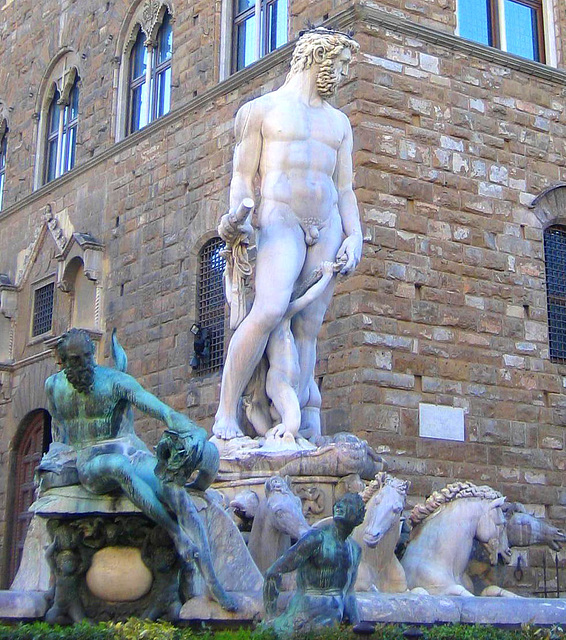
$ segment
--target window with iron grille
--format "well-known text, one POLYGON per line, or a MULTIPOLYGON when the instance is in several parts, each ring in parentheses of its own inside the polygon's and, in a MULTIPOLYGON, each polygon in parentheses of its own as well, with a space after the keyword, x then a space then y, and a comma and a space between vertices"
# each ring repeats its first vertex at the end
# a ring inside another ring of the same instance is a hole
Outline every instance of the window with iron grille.
POLYGON ((566 362, 566 227, 552 226, 544 231, 544 242, 547 300, 549 336, 550 358, 556 362, 566 362))
POLYGON ((225 260, 221 253, 225 246, 223 241, 219 238, 213 238, 204 245, 199 254, 199 271, 197 295, 198 299, 198 323, 202 335, 206 335, 208 342, 205 357, 201 358, 196 371, 200 375, 218 370, 222 367, 224 351, 225 305, 225 300, 223 284, 223 273, 225 265, 225 260))
POLYGON ((52 321, 54 294, 54 283, 52 282, 35 290, 34 301, 32 332, 33 337, 41 335, 50 331, 52 327, 52 321))

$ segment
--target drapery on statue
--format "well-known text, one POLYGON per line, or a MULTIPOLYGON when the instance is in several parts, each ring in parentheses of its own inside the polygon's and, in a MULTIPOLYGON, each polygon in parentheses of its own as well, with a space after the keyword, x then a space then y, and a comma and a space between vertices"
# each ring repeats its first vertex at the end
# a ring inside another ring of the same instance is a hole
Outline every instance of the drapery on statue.
MULTIPOLYGON (((203 524, 181 478, 187 478, 198 469, 196 480, 186 487, 205 491, 216 476, 219 461, 217 449, 208 440, 206 431, 147 392, 134 378, 123 371, 97 365, 94 360, 94 346, 87 332, 72 328, 59 339, 56 349, 63 369, 48 378, 45 385, 49 411, 52 417, 53 440, 76 449, 79 480, 85 489, 96 494, 104 494, 119 489, 146 515, 169 533, 188 572, 192 573, 193 561, 198 566, 213 597, 227 610, 236 610, 235 600, 221 587, 213 568, 208 540, 203 524), (172 464, 168 466, 149 452, 145 444, 135 435, 131 405, 168 425, 167 435, 172 444, 161 444, 161 458, 173 457, 172 464)), ((113 337, 113 349, 121 349, 113 337)))
MULTIPOLYGON (((350 61, 359 46, 349 35, 317 27, 303 34, 296 44, 289 73, 283 86, 244 105, 236 114, 235 129, 236 143, 230 192, 230 211, 222 217, 218 230, 233 255, 228 260, 228 296, 232 312, 231 326, 237 328, 229 344, 223 375, 220 400, 213 431, 218 439, 229 440, 243 435, 238 420, 239 401, 265 351, 270 335, 286 317, 292 298, 303 294, 313 274, 324 263, 340 263, 340 273, 347 274, 354 270, 361 257, 362 235, 358 209, 352 185, 352 131, 347 117, 328 103, 340 80, 347 75, 350 61), (245 255, 246 245, 256 233, 255 297, 247 316, 242 291, 243 283, 249 275, 249 264, 245 255), (260 182, 261 201, 252 215, 255 178, 260 182)), ((301 410, 300 434, 307 438, 319 435, 321 397, 314 379, 317 337, 334 289, 334 276, 320 294, 291 318, 291 329, 298 356, 300 374, 295 394, 301 410)), ((288 403, 279 396, 279 403, 288 403)))
POLYGON ((359 494, 347 493, 334 505, 332 522, 310 530, 293 546, 286 551, 266 572, 263 593, 265 610, 268 617, 275 616, 282 574, 297 570, 297 590, 283 614, 269 623, 278 635, 286 636, 294 631, 299 632, 339 623, 345 618, 353 625, 361 625, 354 588, 361 556, 360 546, 351 537, 354 528, 363 522, 365 511, 364 503, 359 494))

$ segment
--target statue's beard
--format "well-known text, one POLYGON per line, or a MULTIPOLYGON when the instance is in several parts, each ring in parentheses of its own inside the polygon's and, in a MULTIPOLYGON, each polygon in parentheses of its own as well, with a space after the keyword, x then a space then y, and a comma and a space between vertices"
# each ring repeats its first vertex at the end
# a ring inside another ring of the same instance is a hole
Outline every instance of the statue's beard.
POLYGON ((64 368, 65 374, 68 380, 76 390, 83 393, 87 393, 91 391, 94 383, 94 363, 87 363, 84 365, 78 366, 76 365, 72 367, 68 366, 64 368))
POLYGON ((331 59, 325 59, 320 65, 316 80, 316 84, 318 93, 322 98, 329 98, 333 96, 338 85, 339 78, 335 70, 331 59))

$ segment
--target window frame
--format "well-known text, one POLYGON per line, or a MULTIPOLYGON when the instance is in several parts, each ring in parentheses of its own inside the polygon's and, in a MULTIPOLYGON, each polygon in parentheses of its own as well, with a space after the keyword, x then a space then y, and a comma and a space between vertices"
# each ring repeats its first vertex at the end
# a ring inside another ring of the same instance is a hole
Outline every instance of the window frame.
POLYGON ((196 323, 200 330, 206 329, 211 332, 210 339, 211 340, 209 362, 201 363, 194 371, 195 375, 201 377, 214 374, 222 370, 224 361, 227 317, 227 306, 224 289, 224 280, 223 275, 226 262, 220 253, 225 247, 224 241, 217 236, 212 236, 202 243, 198 252, 197 261, 196 296, 196 307, 195 311, 196 323), (217 283, 218 287, 211 292, 211 277, 205 278, 205 260, 211 257, 216 251, 224 261, 217 283), (203 313, 203 309, 210 300, 217 300, 223 300, 217 304, 211 305, 212 308, 203 313), (216 315, 213 311, 221 309, 223 311, 216 315), (207 291, 202 290, 208 286, 207 291), (205 300, 205 295, 209 297, 205 300))
MULTIPOLYGON (((533 10, 536 16, 537 29, 536 40, 532 39, 538 53, 538 58, 530 58, 509 52, 507 47, 505 15, 505 0, 486 0, 487 10, 488 31, 491 42, 487 44, 478 41, 474 41, 486 46, 490 46, 535 62, 546 64, 549 57, 547 50, 549 48, 546 36, 547 24, 546 25, 548 12, 545 9, 545 0, 510 0, 520 5, 525 6, 533 10)), ((461 23, 458 4, 456 12, 457 27, 456 32, 460 36, 461 23)))
POLYGON ((256 19, 266 26, 263 30, 256 25, 256 32, 255 45, 259 54, 255 54, 255 58, 250 65, 288 43, 290 38, 289 0, 286 0, 286 16, 287 22, 285 31, 286 35, 285 42, 274 49, 270 49, 270 33, 267 28, 269 24, 269 7, 276 4, 276 0, 256 0, 254 6, 238 14, 236 10, 236 0, 222 0, 221 34, 220 45, 220 82, 245 67, 237 68, 237 26, 252 15, 256 15, 256 19))
POLYGON ((30 326, 29 333, 31 343, 53 334, 53 320, 54 316, 56 291, 55 278, 52 276, 37 282, 32 285, 30 326), (37 295, 38 291, 51 285, 52 287, 51 314, 51 323, 49 329, 37 334, 34 331, 36 320, 36 313, 37 295))
POLYGON ((8 130, 5 119, 4 121, 0 123, 0 211, 2 211, 4 202, 4 196, 6 181, 6 172, 7 150, 7 140, 8 130))
POLYGON ((134 16, 131 23, 133 25, 126 33, 130 35, 122 49, 116 118, 116 142, 142 129, 156 120, 166 115, 171 111, 173 82, 173 30, 175 19, 172 9, 167 3, 161 3, 151 15, 138 11, 134 16), (144 75, 133 78, 133 66, 134 52, 142 39, 145 50, 145 66, 144 75), (162 33, 167 20, 171 36, 171 45, 168 57, 160 61, 163 42, 162 33), (133 119, 135 102, 134 91, 145 86, 149 88, 144 92, 140 92, 139 105, 141 126, 134 127, 133 119), (160 79, 167 76, 168 69, 170 78, 167 107, 161 113, 162 96, 160 79))
POLYGON ((34 189, 38 189, 72 170, 76 166, 78 142, 78 128, 80 117, 80 108, 81 78, 77 61, 77 55, 67 50, 57 58, 50 66, 51 71, 45 76, 38 94, 37 110, 35 116, 38 123, 36 153, 34 175, 34 189), (49 172, 49 162, 47 156, 49 150, 48 137, 52 143, 56 139, 56 167, 51 178, 49 172), (61 107, 60 111, 58 131, 57 135, 51 131, 50 115, 55 102, 61 107), (71 111, 70 104, 75 97, 73 118, 68 118, 71 111), (69 145, 68 138, 72 132, 73 144, 69 145))

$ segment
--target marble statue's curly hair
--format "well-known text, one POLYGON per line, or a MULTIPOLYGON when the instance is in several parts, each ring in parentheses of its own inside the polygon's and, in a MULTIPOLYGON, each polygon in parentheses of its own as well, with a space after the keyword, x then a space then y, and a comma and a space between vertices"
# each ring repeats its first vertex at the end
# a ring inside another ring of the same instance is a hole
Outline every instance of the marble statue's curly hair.
POLYGON ((414 527, 419 524, 438 509, 442 505, 447 504, 457 499, 468 498, 478 498, 488 500, 494 500, 503 496, 498 492, 486 485, 478 486, 470 482, 463 482, 459 481, 448 485, 439 491, 434 491, 426 500, 424 504, 417 504, 413 509, 409 518, 411 525, 414 527))
POLYGON ((360 495, 365 504, 386 485, 390 485, 396 489, 400 494, 406 494, 410 485, 410 482, 401 480, 385 472, 378 472, 374 478, 360 495))

